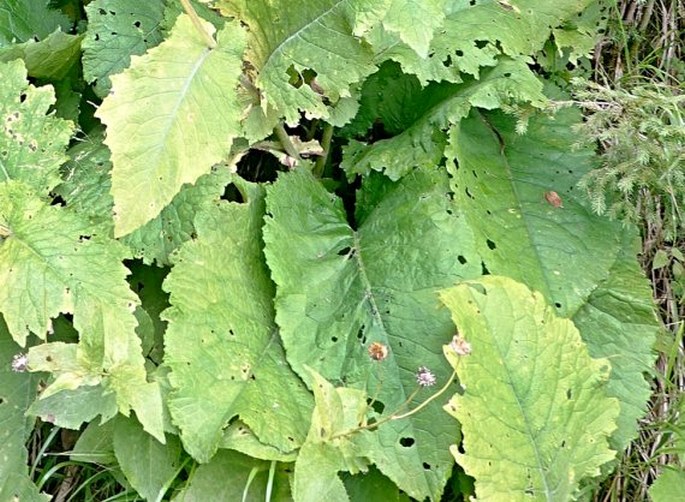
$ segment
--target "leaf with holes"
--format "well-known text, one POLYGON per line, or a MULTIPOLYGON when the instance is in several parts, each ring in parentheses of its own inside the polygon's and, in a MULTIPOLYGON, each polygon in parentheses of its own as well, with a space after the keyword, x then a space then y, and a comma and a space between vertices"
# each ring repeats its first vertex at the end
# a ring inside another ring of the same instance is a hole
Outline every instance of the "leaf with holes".
MULTIPOLYGON (((474 107, 492 109, 515 103, 527 103, 540 108, 547 101, 542 91, 542 84, 526 65, 518 61, 504 59, 496 68, 482 72, 481 80, 471 80, 462 84, 436 83, 422 89, 415 77, 399 74, 396 67, 386 66, 381 69, 379 78, 384 90, 378 93, 378 82, 369 78, 370 85, 362 91, 362 103, 373 106, 377 111, 377 116, 391 129, 387 132, 397 135, 368 145, 353 140, 344 150, 342 166, 350 178, 358 174, 366 174, 372 170, 384 171, 391 179, 399 179, 415 166, 436 165, 441 161, 448 138, 443 131, 456 124, 474 107), (390 88, 384 85, 386 79, 397 80, 390 88)), ((369 117, 359 118, 357 128, 369 123, 369 117)))
POLYGON ((13 363, 23 352, 22 348, 13 341, 3 319, 0 314, 0 480, 0 500, 33 501, 45 501, 51 498, 46 495, 41 495, 29 476, 28 459, 28 452, 25 446, 34 425, 34 420, 24 414, 35 397, 41 375, 12 371, 13 363))
MULTIPOLYGON (((126 235, 156 217, 186 183, 193 183, 228 155, 232 140, 240 133, 240 110, 235 91, 241 71, 244 46, 244 32, 237 22, 228 22, 219 34, 214 48, 208 48, 206 39, 198 33, 187 15, 181 15, 167 40, 143 56, 134 57, 131 66, 124 72, 112 77, 112 93, 106 97, 96 114, 107 126, 106 142, 112 153, 112 193, 114 200, 115 237, 126 235)), ((209 38, 214 31, 212 24, 202 22, 209 38)))
POLYGON ((448 157, 456 158, 457 168, 453 162, 447 162, 454 175, 452 183, 456 198, 465 212, 467 221, 478 237, 477 244, 490 273, 511 277, 542 293, 550 304, 555 305, 559 314, 572 317, 600 282, 606 279, 618 253, 621 225, 593 214, 585 200, 576 189, 577 182, 592 166, 592 152, 572 149, 575 136, 571 127, 579 118, 575 111, 568 109, 558 114, 553 121, 540 116, 532 120, 527 135, 516 134, 514 120, 499 113, 489 114, 475 111, 451 131, 448 157), (555 207, 547 201, 545 194, 554 190, 563 201, 563 207, 555 207))
POLYGON ((588 348, 590 355, 596 358, 604 357, 611 361, 612 367, 607 389, 608 396, 619 398, 621 411, 617 419, 618 428, 609 439, 613 450, 622 451, 636 437, 639 419, 644 416, 651 391, 651 384, 644 376, 651 373, 655 357, 652 347, 655 343, 659 329, 649 284, 635 258, 639 251, 639 243, 633 229, 621 229, 620 249, 609 271, 608 277, 595 288, 582 306, 572 318, 588 348))
POLYGON ((35 37, 39 40, 46 38, 58 28, 64 31, 68 31, 70 27, 69 19, 63 13, 58 10, 50 8, 48 1, 25 0, 4 0, 0 6, 0 47, 6 46, 14 42, 27 42, 35 37))
MULTIPOLYGON (((98 414, 109 415, 113 398, 119 411, 126 415, 134 408, 146 430, 163 441, 161 398, 157 385, 147 382, 140 342, 135 331, 137 323, 133 313, 138 300, 126 283, 127 270, 121 262, 127 254, 125 248, 117 242, 104 237, 91 235, 89 224, 63 207, 49 205, 37 196, 23 183, 13 181, 0 184, 0 225, 8 230, 8 235, 0 245, 0 303, 0 310, 14 339, 23 346, 30 330, 44 340, 52 330, 52 319, 62 312, 74 314, 74 326, 80 334, 79 344, 48 343, 32 347, 29 353, 29 370, 53 372, 54 379, 40 397, 46 398, 59 392, 80 390, 92 397, 92 390, 101 387, 103 394, 97 407, 80 409, 83 422, 98 414)), ((60 413, 74 410, 57 402, 51 414, 59 420, 60 413)))
POLYGON ((451 448, 458 462, 475 481, 476 496, 480 499, 498 501, 549 500, 576 500, 576 491, 583 479, 600 475, 599 467, 615 458, 616 452, 609 449, 608 438, 616 427, 615 421, 619 411, 618 400, 607 397, 606 386, 611 365, 607 359, 592 359, 576 328, 570 320, 559 318, 541 295, 507 277, 489 276, 476 281, 470 281, 442 292, 441 299, 451 311, 455 325, 471 345, 472 351, 468 356, 457 356, 447 345, 445 351, 458 375, 464 393, 454 395, 446 409, 460 421, 463 435, 463 452, 455 445, 451 448))
POLYGON ((312 397, 287 364, 273 317, 273 287, 263 260, 260 233, 264 208, 263 193, 259 186, 242 183, 238 186, 247 200, 245 204, 223 202, 205 210, 196 220, 197 238, 184 244, 175 258, 175 264, 164 284, 164 289, 170 293, 171 308, 162 315, 169 323, 165 338, 165 363, 172 370, 168 378, 173 388, 168 405, 174 422, 178 427, 186 450, 199 460, 205 462, 217 451, 225 428, 232 418, 240 416, 262 442, 287 453, 300 446, 307 432, 312 397))
MULTIPOLYGON (((473 238, 461 215, 449 198, 446 173, 438 168, 412 172, 395 184, 378 173, 367 179, 358 195, 357 231, 348 224, 342 201, 328 191, 307 172, 301 170, 281 175, 276 183, 267 190, 267 216, 264 231, 267 261, 277 286, 276 303, 277 318, 290 364, 311 385, 311 377, 303 366, 309 365, 329 381, 364 387, 383 404, 386 412, 391 412, 401 405, 417 387, 414 373, 421 364, 430 367, 442 383, 451 373, 441 354, 441 345, 452 336, 452 327, 446 311, 438 308, 436 291, 461 279, 480 276, 480 259, 473 247, 473 238), (390 358, 376 365, 366 352, 373 341, 389 346, 390 358)), ((439 497, 452 462, 443 445, 458 433, 435 402, 423 412, 404 421, 395 421, 379 429, 381 448, 370 459, 402 489, 415 498, 439 497)), ((427 397, 427 390, 413 396, 414 405, 427 397)))
POLYGON ((375 70, 372 51, 354 32, 356 19, 363 17, 365 23, 371 24, 379 21, 387 9, 376 6, 377 0, 320 0, 315 3, 278 0, 267 2, 247 0, 225 0, 219 3, 227 12, 236 14, 249 28, 247 59, 257 72, 255 80, 256 86, 263 92, 266 102, 277 109, 287 122, 295 124, 300 120, 300 110, 313 117, 329 117, 326 101, 336 103, 341 97, 350 96, 350 86, 360 81, 375 70))
POLYGON ((0 63, 0 181, 20 180, 45 196, 59 181, 59 167, 67 158, 64 152, 73 132, 73 124, 48 113, 55 100, 53 91, 49 86, 37 88, 28 83, 26 70, 21 59, 6 63, 0 63))
POLYGON ((164 14, 165 0, 147 0, 143 2, 136 0, 94 0, 84 7, 89 21, 83 45, 83 68, 85 80, 90 83, 96 82, 95 91, 101 97, 106 96, 111 86, 109 76, 120 72, 128 66, 133 55, 141 55, 162 41, 160 26, 164 14))

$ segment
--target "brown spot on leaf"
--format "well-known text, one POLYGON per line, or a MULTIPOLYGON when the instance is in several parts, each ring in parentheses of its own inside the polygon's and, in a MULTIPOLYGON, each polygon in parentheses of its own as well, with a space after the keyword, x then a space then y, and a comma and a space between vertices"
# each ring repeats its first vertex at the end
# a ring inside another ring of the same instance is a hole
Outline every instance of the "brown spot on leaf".
POLYGON ((563 202, 560 196, 559 196, 557 192, 553 191, 547 191, 549 192, 545 192, 544 196, 547 202, 551 205, 556 208, 563 208, 563 202))

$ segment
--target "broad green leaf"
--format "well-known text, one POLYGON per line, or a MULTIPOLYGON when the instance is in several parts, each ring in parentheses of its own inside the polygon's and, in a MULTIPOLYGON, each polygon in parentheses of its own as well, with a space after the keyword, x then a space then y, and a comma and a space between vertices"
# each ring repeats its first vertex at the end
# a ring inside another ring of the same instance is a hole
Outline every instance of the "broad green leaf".
POLYGON ((233 417, 240 416, 262 442, 288 452, 300 446, 306 434, 312 406, 311 396, 299 379, 287 365, 274 320, 273 289, 263 258, 260 234, 264 209, 263 195, 259 186, 240 183, 240 187, 247 204, 219 203, 196 217, 197 238, 183 245, 175 258, 175 265, 163 285, 170 295, 171 308, 162 315, 169 323, 165 339, 165 362, 171 370, 169 380, 173 389, 169 402, 170 411, 187 451, 200 461, 207 462, 216 451, 221 441, 224 428, 233 417))
MULTIPOLYGON (((33 347, 29 354, 29 366, 32 371, 51 371, 56 378, 40 396, 46 398, 61 391, 102 385, 104 390, 114 393, 118 409, 126 416, 132 407, 149 433, 161 437, 161 399, 157 385, 147 382, 140 342, 135 332, 137 323, 133 313, 138 301, 126 282, 127 269, 120 263, 126 255, 125 247, 105 237, 91 235, 89 224, 66 209, 48 204, 34 195, 26 184, 12 181, 0 184, 0 225, 8 229, 8 235, 0 245, 0 281, 4 286, 0 291, 0 309, 15 340, 24 346, 29 330, 44 340, 51 331, 52 318, 63 312, 74 314, 74 326, 80 334, 79 344, 50 343, 33 347)), ((103 392, 100 409, 110 411, 111 402, 103 392)), ((56 408, 51 414, 57 417, 68 409, 55 402, 56 408)), ((91 417, 94 410, 82 409, 82 413, 91 417)))
POLYGON ((25 444, 33 428, 35 420, 25 415, 27 409, 36 396, 40 375, 12 371, 12 361, 23 353, 22 348, 13 341, 0 314, 0 500, 34 501, 45 501, 51 498, 46 495, 40 495, 38 490, 29 477, 28 454, 25 444))
POLYGON ((169 483, 177 476, 182 460, 182 448, 180 442, 176 436, 167 435, 165 446, 144 431, 138 422, 132 419, 119 416, 114 422, 113 441, 114 452, 118 463, 127 480, 140 495, 146 500, 154 501, 161 500, 169 483))
POLYGON ((578 120, 577 112, 569 109, 557 114, 555 119, 540 117, 532 120, 526 135, 516 134, 514 120, 501 114, 485 114, 475 111, 451 131, 450 139, 457 165, 447 161, 454 174, 452 182, 455 196, 477 238, 477 246, 490 273, 513 278, 542 293, 559 314, 568 317, 573 316, 600 282, 606 279, 619 249, 620 225, 592 213, 585 200, 576 188, 577 181, 592 167, 593 155, 591 151, 573 150, 574 134, 570 126, 578 120))
MULTIPOLYGON (((495 68, 482 73, 480 80, 474 80, 461 84, 432 84, 423 89, 412 77, 398 76, 407 83, 391 85, 388 91, 377 92, 373 85, 366 92, 369 101, 378 111, 378 116, 396 136, 367 145, 353 140, 344 150, 343 168, 350 178, 358 174, 366 174, 372 170, 384 171, 391 179, 399 179, 416 166, 433 165, 438 164, 443 156, 447 138, 443 131, 456 124, 474 107, 493 109, 506 105, 529 103, 540 108, 546 99, 542 92, 542 84, 523 62, 505 59, 495 68)), ((368 103, 365 111, 368 115, 368 103)))
POLYGON ((685 471, 669 467, 666 467, 654 482, 649 489, 649 496, 653 502, 672 502, 685 499, 685 471))
POLYGON ((351 502, 367 502, 372 501, 397 502, 410 502, 409 497, 405 494, 400 492, 397 486, 385 476, 380 473, 376 468, 371 467, 367 473, 350 476, 345 476, 343 479, 347 493, 351 502))
MULTIPOLYGON (((156 217, 186 183, 193 183, 229 154, 231 142, 240 132, 240 111, 235 91, 241 71, 244 46, 244 32, 237 22, 229 22, 218 35, 216 48, 211 49, 186 15, 181 15, 167 40, 143 56, 135 57, 128 70, 112 77, 112 93, 106 97, 96 114, 107 126, 106 142, 112 153, 112 193, 114 200, 115 236, 120 237, 129 233, 156 217)), ((209 35, 214 33, 213 25, 202 22, 209 35)))
POLYGON ((172 253, 195 235, 194 219, 196 215, 209 210, 218 203, 233 175, 226 165, 221 164, 211 168, 210 172, 200 177, 194 185, 184 185, 159 215, 132 233, 123 238, 122 242, 131 248, 135 256, 143 259, 144 263, 150 263, 155 262, 159 265, 170 265, 172 253))
POLYGON ((78 60, 80 53, 82 36, 64 34, 60 31, 56 31, 40 42, 32 40, 21 44, 14 44, 4 48, 0 48, 0 62, 4 62, 19 58, 24 61, 29 75, 36 78, 51 80, 59 80, 65 77, 67 73, 78 60))
POLYGON ((178 496, 174 498, 174 502, 221 502, 232 501, 261 502, 267 500, 266 494, 270 483, 271 502, 292 502, 292 497, 290 492, 289 479, 290 464, 277 464, 275 468, 273 482, 269 482, 269 471, 271 464, 262 460, 257 460, 230 450, 220 450, 209 463, 199 466, 195 471, 187 486, 178 496))
POLYGON ((49 109, 55 102, 54 94, 51 88, 47 87, 36 88, 26 82, 26 70, 22 61, 16 60, 8 63, 0 63, 0 181, 21 180, 38 192, 45 195, 59 182, 59 167, 66 159, 65 150, 73 131, 73 127, 71 123, 48 114, 49 109))
POLYGON ((77 441, 69 455, 70 459, 81 462, 88 462, 103 465, 112 465, 118 463, 114 451, 113 437, 116 420, 111 420, 103 424, 94 421, 90 422, 83 432, 81 432, 77 441))
POLYGON ((289 463, 295 461, 297 457, 297 450, 285 453, 272 446, 262 443, 246 425, 239 421, 235 421, 224 430, 223 436, 219 447, 221 448, 234 450, 254 458, 264 460, 272 460, 289 463))
POLYGON ((444 7, 448 0, 392 0, 388 11, 383 20, 383 25, 388 31, 398 33, 400 39, 413 49, 421 58, 427 58, 429 47, 434 31, 441 27, 445 17, 444 7))
POLYGON ((651 392, 651 386, 644 376, 652 373, 655 356, 653 349, 659 329, 651 289, 636 259, 639 249, 639 243, 634 230, 622 230, 623 237, 618 254, 606 280, 597 285, 584 304, 573 316, 573 320, 588 348, 589 354, 595 358, 608 358, 611 362, 612 368, 607 388, 607 394, 620 400, 621 412, 617 419, 618 427, 610 439, 611 447, 618 451, 624 450, 637 433, 638 420, 644 415, 651 392))
POLYGON ((36 416, 46 423, 52 423, 63 428, 78 430, 85 423, 92 422, 99 416, 102 422, 112 419, 118 413, 116 395, 101 385, 94 386, 82 386, 75 390, 63 390, 34 401, 28 411, 29 415, 36 416))
POLYGON ((300 450, 295 465, 293 488, 295 502, 314 502, 322 500, 334 502, 349 500, 344 484, 338 476, 338 470, 353 473, 366 472, 369 462, 366 456, 370 451, 361 448, 359 439, 364 437, 369 432, 356 430, 364 422, 367 411, 367 396, 364 391, 350 388, 336 388, 312 370, 312 383, 316 404, 314 408, 311 425, 307 438, 300 450))
POLYGON ((369 35, 369 41, 373 45, 377 62, 392 59, 400 63, 406 73, 415 73, 423 85, 430 80, 460 82, 464 73, 478 78, 483 67, 497 66, 502 55, 527 63, 531 55, 540 50, 556 28, 574 23, 587 6, 593 4, 592 0, 560 0, 553 2, 531 0, 474 2, 463 0, 448 3, 444 22, 441 29, 437 30, 431 40, 428 58, 420 57, 395 34, 376 30, 369 35))
POLYGON ((356 16, 369 16, 366 22, 378 21, 386 9, 375 9, 376 0, 276 0, 267 2, 263 0, 225 0, 221 3, 228 12, 236 14, 249 28, 247 59, 258 72, 254 83, 264 94, 265 103, 276 108, 289 124, 299 122, 301 110, 311 117, 329 117, 324 97, 334 103, 341 97, 349 96, 351 85, 362 80, 376 69, 372 62, 373 55, 369 46, 354 34, 356 16), (316 87, 301 81, 307 78, 306 71, 315 73, 316 87))
MULTIPOLYGON (((140 258, 147 264, 154 262, 160 265, 169 265, 172 252, 195 234, 194 219, 195 215, 218 202, 231 178, 231 166, 220 164, 211 168, 209 173, 201 176, 194 185, 184 185, 167 206, 154 218, 120 240, 129 247, 136 258, 140 258)), ((67 151, 71 159, 63 168, 64 181, 56 187, 55 192, 63 197, 69 207, 88 219, 93 225, 97 225, 103 234, 111 235, 113 228, 112 212, 113 200, 110 194, 111 184, 110 174, 112 167, 109 149, 102 143, 103 137, 98 130, 67 151)))
MULTIPOLYGON (((461 279, 480 276, 480 257, 473 250, 473 238, 461 215, 449 198, 447 175, 442 169, 426 169, 412 173, 395 183, 378 174, 366 179, 358 198, 356 231, 347 223, 342 201, 326 191, 314 177, 301 169, 281 176, 267 191, 267 216, 264 231, 267 261, 277 286, 276 305, 277 317, 290 365, 311 385, 311 376, 303 368, 310 365, 327 380, 362 388, 383 403, 386 413, 396 410, 417 387, 414 374, 418 366, 427 365, 443 383, 451 373, 441 353, 441 345, 451 338, 453 329, 447 311, 438 309, 436 291, 461 279), (381 363, 372 362, 366 350, 373 341, 389 347, 390 357, 381 363)), ((436 402, 406 420, 394 421, 378 430, 380 446, 368 452, 369 458, 402 489, 415 498, 439 497, 453 461, 443 446, 458 434, 436 402)), ((424 400, 428 391, 423 391, 412 399, 414 405, 424 400)))
POLYGON ((62 175, 63 181, 54 189, 54 193, 62 197, 69 207, 105 235, 110 235, 113 229, 112 212, 113 201, 110 194, 111 182, 110 176, 111 166, 109 149, 103 144, 104 129, 93 130, 87 137, 81 139, 67 151, 68 161, 62 166, 62 175))
POLYGON ((479 499, 510 502, 521 500, 574 500, 580 481, 600 474, 599 467, 615 457, 607 442, 614 429, 620 405, 616 399, 607 397, 606 384, 611 366, 607 359, 592 359, 576 328, 570 320, 557 317, 542 295, 507 277, 489 276, 476 281, 467 282, 442 292, 441 298, 448 308, 459 331, 471 345, 472 354, 459 357, 447 345, 445 351, 457 373, 464 393, 454 395, 446 409, 460 421, 463 437, 463 451, 454 444, 452 451, 458 463, 475 479, 476 494, 479 499))
POLYGON ((85 8, 88 19, 88 27, 83 44, 83 68, 85 80, 90 83, 96 82, 95 91, 101 97, 106 96, 111 87, 109 76, 120 72, 128 66, 133 55, 140 55, 161 42, 162 38, 159 27, 163 17, 165 0, 93 0, 85 8))
POLYGON ((49 8, 49 0, 4 0, 0 6, 0 48, 16 42, 26 42, 36 37, 40 40, 45 38, 59 27, 64 31, 69 31, 70 23, 67 17, 59 11, 49 8))

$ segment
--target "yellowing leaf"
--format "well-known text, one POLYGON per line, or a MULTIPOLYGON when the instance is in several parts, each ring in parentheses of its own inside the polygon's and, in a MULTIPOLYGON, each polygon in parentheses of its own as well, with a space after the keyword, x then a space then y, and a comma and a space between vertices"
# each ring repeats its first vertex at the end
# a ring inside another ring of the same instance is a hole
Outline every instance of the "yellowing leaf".
MULTIPOLYGON (((218 35, 215 48, 210 48, 186 15, 181 15, 167 40, 144 55, 133 58, 131 66, 122 73, 111 77, 112 91, 95 114, 107 125, 106 143, 112 152, 112 193, 114 200, 115 236, 126 235, 158 215, 185 183, 193 183, 227 155, 232 141, 240 132, 239 120, 241 112, 235 91, 241 71, 244 46, 244 33, 237 22, 228 22, 218 35)), ((202 22, 209 34, 215 31, 211 24, 202 22)))
MULTIPOLYGON (((79 344, 49 343, 33 347, 29 353, 29 368, 34 371, 51 371, 55 378, 42 395, 45 399, 59 392, 99 386, 115 399, 120 412, 128 414, 133 408, 146 430, 163 441, 161 397, 157 384, 148 383, 140 343, 135 331, 137 323, 133 313, 139 301, 124 279, 128 272, 121 262, 127 254, 124 246, 108 238, 92 235, 90 225, 65 208, 50 205, 34 195, 28 186, 18 182, 0 183, 0 224, 9 230, 9 234, 0 244, 0 308, 14 339, 23 346, 30 330, 44 340, 52 330, 52 319, 62 312, 74 314, 74 327, 80 332, 79 344)), ((81 407, 81 422, 90 413, 110 413, 111 401, 102 395, 95 410, 81 407)), ((51 413, 59 422, 61 413, 67 413, 68 403, 64 409, 59 401, 51 413)))
POLYGON ((505 277, 489 276, 476 281, 469 281, 441 293, 441 298, 450 310, 456 327, 472 346, 471 355, 459 357, 446 347, 445 351, 457 372, 464 393, 454 395, 446 409, 460 421, 464 438, 462 452, 454 445, 452 451, 459 464, 475 479, 476 496, 480 499, 506 502, 530 500, 572 500, 583 478, 600 475, 599 467, 616 457, 608 444, 608 438, 615 429, 619 406, 617 399, 607 397, 606 387, 610 366, 608 359, 592 359, 576 328, 571 321, 557 317, 540 293, 533 293, 525 286, 505 277))

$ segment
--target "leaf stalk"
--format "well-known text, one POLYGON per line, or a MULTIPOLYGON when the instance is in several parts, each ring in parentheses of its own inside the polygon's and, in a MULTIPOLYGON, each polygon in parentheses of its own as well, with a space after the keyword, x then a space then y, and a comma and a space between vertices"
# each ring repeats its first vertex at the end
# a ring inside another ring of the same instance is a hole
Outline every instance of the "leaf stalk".
POLYGON ((211 49, 216 48, 217 44, 212 36, 205 28, 202 23, 202 20, 197 13, 191 4, 189 0, 180 0, 183 8, 187 15, 190 17, 193 24, 196 29, 204 39, 207 45, 211 49))

